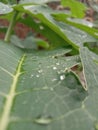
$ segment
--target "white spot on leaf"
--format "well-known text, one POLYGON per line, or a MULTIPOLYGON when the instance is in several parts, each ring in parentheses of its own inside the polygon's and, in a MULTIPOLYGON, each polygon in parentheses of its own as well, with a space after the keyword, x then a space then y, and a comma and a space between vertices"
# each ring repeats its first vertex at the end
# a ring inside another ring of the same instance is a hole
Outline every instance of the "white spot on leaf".
POLYGON ((49 89, 52 91, 55 89, 51 88, 49 89))
POLYGON ((64 74, 60 76, 60 80, 64 80, 65 79, 65 75, 64 74))
POLYGON ((36 77, 39 77, 39 75, 36 75, 36 77))
POLYGON ((51 117, 44 118, 46 117, 42 117, 35 119, 35 121, 34 122, 41 125, 46 125, 50 124, 52 120, 51 117))
POLYGON ((58 69, 54 66, 53 69, 54 70, 58 69))
POLYGON ((56 65, 60 65, 60 63, 56 63, 56 65))
POLYGON ((42 73, 44 71, 42 70, 38 70, 39 73, 42 73))
POLYGON ((34 75, 33 74, 29 77, 32 78, 34 75))

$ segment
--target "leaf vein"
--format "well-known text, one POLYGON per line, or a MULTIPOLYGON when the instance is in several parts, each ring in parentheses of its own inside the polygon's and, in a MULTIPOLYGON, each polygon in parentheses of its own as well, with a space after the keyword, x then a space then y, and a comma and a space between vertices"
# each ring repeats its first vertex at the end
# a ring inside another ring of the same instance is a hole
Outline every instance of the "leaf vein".
POLYGON ((15 96, 15 92, 18 80, 19 77, 21 73, 21 67, 25 59, 25 53, 20 60, 20 61, 17 68, 16 73, 13 78, 13 81, 11 87, 10 86, 10 91, 6 100, 3 112, 1 117, 0 124, 0 130, 6 130, 8 126, 9 123, 10 113, 12 106, 15 96))

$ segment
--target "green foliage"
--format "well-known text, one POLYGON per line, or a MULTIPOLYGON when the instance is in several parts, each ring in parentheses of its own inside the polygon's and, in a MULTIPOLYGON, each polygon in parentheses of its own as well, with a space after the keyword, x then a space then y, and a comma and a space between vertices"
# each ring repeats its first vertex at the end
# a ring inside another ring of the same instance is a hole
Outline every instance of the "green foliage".
MULTIPOLYGON (((11 22, 6 33, 4 41, 0 41, 0 130, 98 130, 98 79, 98 30, 93 28, 91 24, 78 18, 83 17, 86 7, 82 4, 74 0, 62 1, 62 6, 71 8, 71 13, 65 10, 62 11, 58 10, 54 10, 49 7, 47 3, 54 0, 41 0, 37 1, 33 0, 20 0, 17 5, 17 1, 10 1, 6 0, 0 2, 0 14, 2 14, 1 18, 7 19, 11 22), (32 35, 31 31, 25 39, 21 39, 16 36, 14 31, 14 27, 16 22, 20 22, 31 28, 35 30, 32 35), (43 38, 36 37, 38 33, 44 36, 43 38), (77 19, 69 16, 78 17, 77 19), (96 51, 94 46, 96 45, 96 51), (79 75, 82 74, 82 77, 79 75)), ((1 25, 0 27, 0 32, 5 32, 1 25)))
POLYGON ((76 0, 60 0, 62 1, 62 5, 66 7, 69 7, 71 10, 72 16, 76 17, 81 18, 85 15, 86 6, 78 1, 76 0))

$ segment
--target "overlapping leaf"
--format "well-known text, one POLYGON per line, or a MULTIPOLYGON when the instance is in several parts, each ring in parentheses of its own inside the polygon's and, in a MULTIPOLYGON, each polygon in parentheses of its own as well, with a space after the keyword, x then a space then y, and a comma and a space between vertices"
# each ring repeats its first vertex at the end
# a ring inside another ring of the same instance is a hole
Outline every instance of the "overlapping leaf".
POLYGON ((4 4, 0 2, 0 14, 6 14, 12 12, 14 10, 8 5, 4 4))
MULTIPOLYGON (((91 36, 85 32, 75 28, 76 27, 71 27, 71 25, 69 29, 69 25, 65 24, 61 22, 57 22, 52 16, 52 14, 55 14, 56 12, 53 13, 53 10, 46 6, 42 5, 35 5, 31 6, 24 6, 25 11, 28 13, 28 11, 35 17, 37 18, 43 23, 56 33, 60 37, 65 40, 67 44, 71 44, 74 48, 77 48, 83 44, 80 44, 85 42, 92 41, 90 42, 95 41, 97 40, 95 39, 91 36), (82 39, 84 40, 80 40, 80 38, 82 39), (73 38, 76 37, 76 39, 73 38), (78 36, 77 34, 78 31, 78 36), (72 34, 72 38, 71 36, 72 34)), ((17 11, 18 10, 20 9, 16 7, 17 11)))
POLYGON ((67 42, 65 43, 68 43, 77 48, 77 45, 75 44, 73 44, 73 42, 69 40, 65 34, 64 33, 62 29, 58 26, 56 21, 55 21, 51 15, 52 15, 53 11, 53 10, 46 6, 40 5, 35 5, 33 6, 24 6, 24 9, 29 11, 33 16, 37 18, 43 23, 50 28, 55 32, 63 39, 67 42))
POLYGON ((98 77, 98 55, 95 54, 88 50, 87 48, 83 47, 84 48, 80 48, 80 54, 83 66, 85 77, 87 82, 88 90, 91 89, 91 90, 94 89, 93 91, 97 89, 95 88, 98 88, 98 79, 97 81, 98 77))
MULTIPOLYGON (((41 21, 43 25, 43 30, 44 32, 44 26, 46 28, 50 30, 48 31, 53 31, 55 35, 59 37, 62 42, 60 43, 60 42, 58 43, 63 45, 65 44, 65 46, 71 45, 75 48, 77 48, 84 45, 83 44, 83 43, 88 42, 95 42, 97 41, 95 37, 94 39, 90 34, 89 36, 88 31, 87 29, 87 33, 83 31, 81 31, 81 30, 74 27, 73 26, 75 26, 73 22, 71 24, 72 26, 69 26, 70 22, 69 22, 65 20, 65 22, 68 22, 68 24, 54 20, 54 16, 51 15, 55 14, 59 14, 59 15, 56 16, 59 18, 58 16, 60 15, 59 12, 54 11, 47 6, 45 5, 21 5, 17 6, 19 5, 15 6, 14 5, 14 9, 19 11, 21 12, 25 12, 30 14, 30 13, 35 17, 41 21), (24 9, 22 8, 23 6, 24 8, 24 9)), ((90 32, 94 34, 92 35, 96 35, 91 31, 93 31, 92 28, 90 32)), ((64 14, 65 17, 69 16, 66 14, 64 14)), ((78 26, 81 27, 83 29, 85 28, 82 26, 78 26)), ((76 27, 78 27, 77 25, 76 27)), ((54 44, 56 44, 55 42, 54 44)), ((40 28, 39 29, 40 31, 40 28)))
POLYGON ((29 36, 23 40, 21 40, 16 36, 12 36, 11 39, 11 43, 20 48, 25 49, 32 49, 30 50, 35 49, 39 48, 37 47, 39 46, 47 49, 48 47, 49 49, 49 46, 47 42, 41 39, 33 37, 34 36, 29 36))
POLYGON ((80 19, 72 18, 66 18, 66 14, 55 14, 55 18, 60 21, 62 21, 70 25, 80 29, 84 31, 85 32, 86 32, 96 38, 98 38, 98 30, 94 28, 93 27, 93 23, 80 19))

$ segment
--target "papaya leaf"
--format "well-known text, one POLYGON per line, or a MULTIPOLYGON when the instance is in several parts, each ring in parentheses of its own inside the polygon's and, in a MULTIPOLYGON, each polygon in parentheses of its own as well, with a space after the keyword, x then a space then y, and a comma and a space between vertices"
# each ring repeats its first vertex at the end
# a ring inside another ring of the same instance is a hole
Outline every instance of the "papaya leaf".
POLYGON ((83 47, 81 48, 80 49, 80 55, 83 66, 85 77, 87 84, 88 90, 92 91, 90 90, 94 89, 95 91, 98 86, 98 79, 97 81, 98 77, 98 55, 97 55, 89 50, 87 49, 89 48, 83 47))
MULTIPOLYGON (((21 130, 29 129, 30 130, 37 130, 41 129, 46 130, 50 129, 53 130, 55 129, 60 130, 58 129, 64 130, 68 123, 70 118, 69 118, 72 114, 73 120, 77 114, 74 113, 81 111, 80 110, 81 105, 82 107, 82 102, 86 98, 87 94, 87 92, 82 88, 81 84, 74 74, 72 72, 68 71, 71 67, 76 65, 79 63, 77 59, 78 56, 74 56, 64 57, 63 55, 69 52, 71 50, 65 48, 61 49, 54 50, 48 51, 43 51, 39 52, 37 51, 27 52, 20 49, 14 46, 8 45, 2 42, 0 42, 0 96, 0 130, 8 130, 8 129, 12 130, 16 129, 21 130)), ((83 116, 83 114, 81 115, 78 116, 83 116)), ((85 118, 88 119, 88 117, 85 118)), ((71 124, 72 126, 72 121, 71 124)), ((76 124, 75 127, 77 126, 76 124)), ((71 128, 70 126, 69 129, 71 128)))

